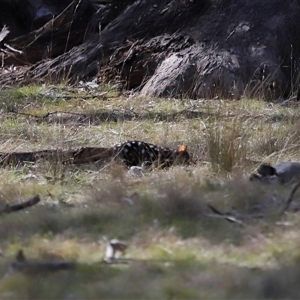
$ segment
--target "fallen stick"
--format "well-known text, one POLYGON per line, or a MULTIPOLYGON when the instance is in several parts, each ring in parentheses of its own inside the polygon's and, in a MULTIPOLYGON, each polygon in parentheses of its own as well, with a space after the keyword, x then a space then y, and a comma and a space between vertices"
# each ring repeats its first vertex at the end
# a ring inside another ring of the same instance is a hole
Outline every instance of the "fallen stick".
POLYGON ((41 201, 39 200, 41 200, 39 195, 37 195, 25 202, 19 203, 20 204, 11 205, 7 206, 2 209, 0 209, 0 215, 3 214, 14 212, 30 207, 35 205, 41 201))
POLYGON ((96 161, 102 159, 110 158, 111 154, 109 148, 93 147, 82 147, 77 149, 63 150, 47 150, 24 152, 14 152, 8 153, 0 152, 0 166, 17 165, 23 163, 34 163, 41 159, 60 162, 64 164, 68 163, 73 164, 91 163, 96 161))
POLYGON ((62 261, 44 262, 28 262, 24 261, 26 262, 14 262, 10 264, 8 271, 10 273, 21 271, 36 272, 52 272, 56 271, 73 269, 77 266, 75 262, 62 261))
POLYGON ((289 208, 293 199, 294 195, 300 186, 300 181, 299 181, 292 190, 283 208, 280 212, 279 215, 282 216, 289 208))
POLYGON ((41 272, 52 272, 62 270, 74 269, 76 266, 76 262, 72 261, 39 261, 41 262, 33 261, 28 261, 25 256, 23 251, 22 249, 17 252, 15 259, 16 260, 9 265, 7 275, 14 274, 12 273, 25 271, 26 272, 34 272, 32 273, 41 272))
POLYGON ((219 211, 219 210, 212 206, 213 205, 208 204, 207 207, 215 214, 203 214, 208 217, 222 218, 230 222, 239 224, 240 225, 245 225, 243 221, 232 214, 228 213, 223 213, 219 211))

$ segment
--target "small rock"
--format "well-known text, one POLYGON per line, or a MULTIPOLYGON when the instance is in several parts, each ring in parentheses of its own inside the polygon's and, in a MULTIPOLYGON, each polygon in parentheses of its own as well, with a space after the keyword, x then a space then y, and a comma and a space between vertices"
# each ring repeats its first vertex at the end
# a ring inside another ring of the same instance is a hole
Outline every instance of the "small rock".
POLYGON ((119 258, 121 254, 124 255, 126 250, 128 246, 127 243, 124 242, 117 239, 112 239, 107 245, 104 260, 106 262, 111 262, 112 260, 117 259, 119 258))
POLYGON ((143 174, 144 169, 143 167, 137 166, 133 166, 128 170, 127 174, 131 176, 144 176, 144 172, 143 174))

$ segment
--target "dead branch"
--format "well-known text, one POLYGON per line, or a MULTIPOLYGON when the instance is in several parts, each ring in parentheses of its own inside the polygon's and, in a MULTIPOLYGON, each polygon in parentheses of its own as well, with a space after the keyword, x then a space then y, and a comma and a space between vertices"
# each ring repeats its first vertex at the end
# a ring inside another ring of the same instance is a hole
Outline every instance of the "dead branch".
POLYGON ((212 206, 213 205, 207 204, 208 208, 212 210, 214 214, 205 214, 205 216, 218 218, 222 218, 232 223, 235 223, 241 225, 245 225, 243 221, 232 214, 230 213, 223 213, 219 211, 219 210, 212 206))
POLYGON ((41 159, 52 160, 56 160, 64 164, 69 163, 74 164, 78 164, 94 162, 100 160, 105 160, 113 156, 111 152, 110 152, 109 148, 93 147, 84 147, 80 148, 67 150, 48 150, 25 152, 18 152, 4 153, 0 153, 0 165, 5 166, 10 165, 16 165, 27 162, 35 163, 37 161, 41 159))
POLYGON ((10 51, 15 52, 19 54, 23 54, 23 51, 21 51, 12 47, 6 43, 4 43, 4 46, 10 50, 10 51))
POLYGON ((75 262, 59 261, 56 261, 58 262, 53 261, 54 262, 13 262, 9 267, 9 272, 27 271, 36 272, 52 272, 62 270, 66 270, 73 269, 77 266, 75 262))
POLYGON ((36 272, 52 272, 62 270, 74 269, 76 267, 76 263, 72 261, 53 261, 37 262, 31 261, 31 262, 27 260, 22 249, 20 249, 17 253, 15 259, 15 261, 10 264, 8 268, 8 274, 9 274, 22 271, 35 273, 36 272))
POLYGON ((290 205, 293 200, 294 195, 300 186, 300 180, 294 187, 291 192, 283 208, 280 212, 279 214, 281 217, 284 213, 285 212, 289 209, 290 205))
POLYGON ((40 200, 41 200, 39 195, 37 195, 25 202, 18 204, 7 206, 4 208, 0 210, 0 215, 3 214, 14 212, 25 209, 26 208, 33 206, 40 202, 40 200))

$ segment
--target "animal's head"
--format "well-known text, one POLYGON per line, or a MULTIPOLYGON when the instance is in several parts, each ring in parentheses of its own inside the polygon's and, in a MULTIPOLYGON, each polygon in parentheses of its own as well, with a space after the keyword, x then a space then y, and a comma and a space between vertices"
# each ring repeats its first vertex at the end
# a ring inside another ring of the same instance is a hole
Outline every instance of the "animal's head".
POLYGON ((189 165, 191 160, 190 157, 190 156, 187 150, 187 145, 183 144, 181 145, 180 145, 178 149, 175 153, 176 153, 175 158, 175 163, 179 165, 189 165))
POLYGON ((275 175, 269 176, 263 176, 258 174, 252 173, 249 178, 250 181, 255 182, 259 182, 267 184, 276 184, 280 183, 279 177, 275 175))
POLYGON ((278 173, 277 172, 275 168, 268 164, 262 164, 258 167, 257 172, 257 174, 251 174, 250 177, 250 181, 257 181, 270 184, 271 183, 278 183, 279 181, 278 173))
POLYGON ((257 170, 257 173, 262 176, 276 176, 278 175, 276 169, 270 165, 268 164, 261 164, 257 170))

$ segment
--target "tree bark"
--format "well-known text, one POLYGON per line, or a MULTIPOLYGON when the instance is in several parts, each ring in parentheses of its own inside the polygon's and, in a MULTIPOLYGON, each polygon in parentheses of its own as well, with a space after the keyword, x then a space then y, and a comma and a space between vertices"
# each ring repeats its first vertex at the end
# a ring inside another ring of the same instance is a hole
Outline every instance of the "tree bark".
POLYGON ((299 84, 300 22, 300 3, 295 0, 287 2, 283 0, 173 0, 140 0, 133 3, 128 1, 129 5, 112 20, 107 19, 107 24, 103 30, 78 46, 50 61, 42 62, 25 72, 25 78, 32 80, 59 80, 63 77, 73 81, 97 77, 99 81, 120 81, 126 89, 134 89, 140 91, 141 95, 165 97, 218 98, 257 97, 267 99, 276 99, 280 97, 297 96, 299 84))
POLYGON ((15 38, 9 41, 9 45, 15 49, 19 49, 22 51, 7 52, 10 54, 5 57, 3 61, 4 65, 21 65, 32 64, 45 59, 56 57, 66 52, 75 46, 81 44, 89 33, 87 30, 90 20, 96 11, 88 0, 82 0, 78 1, 73 1, 59 14, 40 28, 29 33, 15 38))

